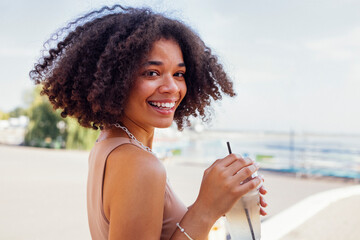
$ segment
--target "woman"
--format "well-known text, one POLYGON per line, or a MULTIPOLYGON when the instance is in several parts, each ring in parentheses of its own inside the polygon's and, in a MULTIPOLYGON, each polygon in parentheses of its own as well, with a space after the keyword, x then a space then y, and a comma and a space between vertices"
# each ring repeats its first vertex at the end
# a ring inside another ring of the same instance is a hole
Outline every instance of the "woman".
MULTIPOLYGON (((197 35, 187 26, 176 20, 169 19, 148 9, 124 8, 117 5, 111 8, 104 7, 100 10, 89 13, 73 22, 58 32, 67 34, 54 48, 49 50, 49 55, 40 60, 30 75, 35 82, 44 84, 42 92, 48 96, 55 109, 62 109, 62 117, 71 116, 77 118, 82 126, 102 130, 89 158, 88 197, 88 215, 91 234, 94 239, 206 239, 212 226, 218 218, 222 216, 245 194, 259 185, 262 179, 258 177, 251 178, 251 174, 258 170, 258 166, 251 160, 232 154, 216 161, 205 171, 198 198, 191 207, 186 208, 175 195, 168 184, 164 166, 151 151, 154 129, 169 127, 174 120, 181 131, 189 122, 189 116, 206 118, 206 109, 212 101, 221 99, 223 94, 235 96, 231 82, 216 58, 197 35)), ((260 204, 265 207, 266 203, 261 199, 260 204)), ((265 190, 261 187, 260 192, 264 194, 265 190)))

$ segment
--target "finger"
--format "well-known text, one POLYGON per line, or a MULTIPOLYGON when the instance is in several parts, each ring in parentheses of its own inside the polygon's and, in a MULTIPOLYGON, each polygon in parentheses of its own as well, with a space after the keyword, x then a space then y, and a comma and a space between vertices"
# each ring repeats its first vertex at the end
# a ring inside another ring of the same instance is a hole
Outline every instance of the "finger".
POLYGON ((252 179, 245 183, 241 184, 238 185, 237 190, 239 193, 239 195, 243 196, 243 195, 256 188, 261 182, 260 178, 258 177, 256 177, 252 179))
POLYGON ((218 159, 207 169, 210 169, 216 166, 222 167, 226 167, 235 161, 241 158, 241 155, 235 154, 229 154, 229 155, 222 159, 218 159))
POLYGON ((265 207, 269 204, 267 204, 264 197, 260 195, 260 205, 261 207, 265 207))
POLYGON ((260 207, 260 215, 265 216, 267 215, 267 212, 263 209, 260 207))
POLYGON ((261 178, 264 183, 265 181, 264 176, 262 175, 260 175, 260 179, 261 178))
POLYGON ((267 192, 266 188, 265 188, 263 184, 259 189, 260 194, 265 195, 267 192))
POLYGON ((254 161, 249 158, 239 158, 241 159, 237 159, 234 161, 228 166, 227 165, 227 170, 226 170, 230 175, 234 175, 238 172, 244 167, 248 166, 254 163, 254 161))
POLYGON ((232 153, 233 154, 230 154, 224 158, 222 162, 223 166, 227 167, 233 163, 233 162, 243 159, 241 155, 240 154, 236 154, 232 153))
MULTIPOLYGON (((251 164, 248 166, 244 167, 237 172, 238 173, 233 176, 235 181, 239 183, 240 183, 246 180, 247 179, 249 179, 250 180, 246 182, 249 182, 255 179, 254 177, 252 180, 251 175, 254 173, 259 169, 259 164, 255 162, 256 163, 251 164)), ((259 183, 259 184, 263 181, 258 177, 255 178, 258 179, 259 183)))

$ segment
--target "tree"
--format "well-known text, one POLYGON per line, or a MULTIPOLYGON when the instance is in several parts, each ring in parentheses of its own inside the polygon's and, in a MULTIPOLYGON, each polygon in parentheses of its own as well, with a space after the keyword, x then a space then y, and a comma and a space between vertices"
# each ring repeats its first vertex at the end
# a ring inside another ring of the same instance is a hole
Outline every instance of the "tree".
POLYGON ((13 110, 9 112, 9 116, 12 118, 16 118, 22 116, 27 116, 28 113, 27 110, 20 107, 18 107, 13 110))
POLYGON ((82 149, 87 150, 92 148, 97 138, 98 138, 99 132, 92 129, 81 127, 76 119, 72 118, 68 118, 66 122, 66 134, 67 132, 66 139, 66 148, 69 149, 82 149))
POLYGON ((56 143, 55 144, 56 140, 61 140, 66 138, 65 133, 61 133, 59 128, 57 126, 58 122, 63 121, 59 113, 54 111, 50 103, 44 100, 44 101, 33 105, 29 110, 29 122, 28 129, 27 133, 25 137, 25 144, 27 145, 41 147, 55 147, 56 143))
POLYGON ((41 87, 36 87, 33 92, 30 108, 28 110, 29 124, 27 133, 25 137, 25 144, 30 146, 58 148, 77 149, 82 149, 86 150, 91 148, 99 135, 99 131, 82 127, 78 123, 76 119, 70 118, 63 119, 60 114, 60 110, 54 111, 52 106, 46 97, 40 95, 41 87))
POLYGON ((10 116, 8 115, 10 114, 0 111, 0 120, 5 120, 9 119, 10 116))

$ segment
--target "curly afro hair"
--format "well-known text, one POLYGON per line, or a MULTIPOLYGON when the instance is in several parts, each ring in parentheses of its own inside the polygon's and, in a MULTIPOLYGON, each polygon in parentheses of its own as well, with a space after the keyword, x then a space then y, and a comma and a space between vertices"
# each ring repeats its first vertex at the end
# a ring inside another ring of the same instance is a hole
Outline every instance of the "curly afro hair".
POLYGON ((31 79, 37 84, 43 84, 42 94, 47 95, 54 109, 62 109, 61 117, 71 116, 77 118, 81 126, 97 129, 116 123, 121 118, 129 91, 132 87, 135 74, 151 49, 154 42, 162 38, 175 40, 181 48, 187 71, 185 78, 187 89, 187 93, 175 113, 174 119, 181 131, 185 125, 190 125, 189 116, 200 117, 205 121, 209 118, 207 109, 210 105, 212 100, 221 100, 223 94, 235 96, 232 83, 224 71, 222 66, 197 34, 182 22, 168 18, 149 9, 135 8, 126 8, 115 4, 112 8, 104 7, 97 11, 91 12, 77 19, 58 31, 44 45, 56 42, 54 46, 34 65, 34 69, 29 74, 31 79))

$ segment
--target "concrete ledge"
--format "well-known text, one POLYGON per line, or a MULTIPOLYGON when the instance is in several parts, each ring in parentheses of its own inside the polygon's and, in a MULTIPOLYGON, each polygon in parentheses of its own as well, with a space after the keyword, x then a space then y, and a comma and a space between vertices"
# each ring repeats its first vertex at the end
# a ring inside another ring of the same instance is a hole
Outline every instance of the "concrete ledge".
POLYGON ((357 195, 360 195, 360 186, 352 186, 343 188, 331 190, 323 192, 310 196, 298 203, 274 216, 262 223, 262 240, 277 240, 283 237, 290 232, 298 227, 303 223, 316 214, 327 207, 331 204, 342 199, 357 195))

